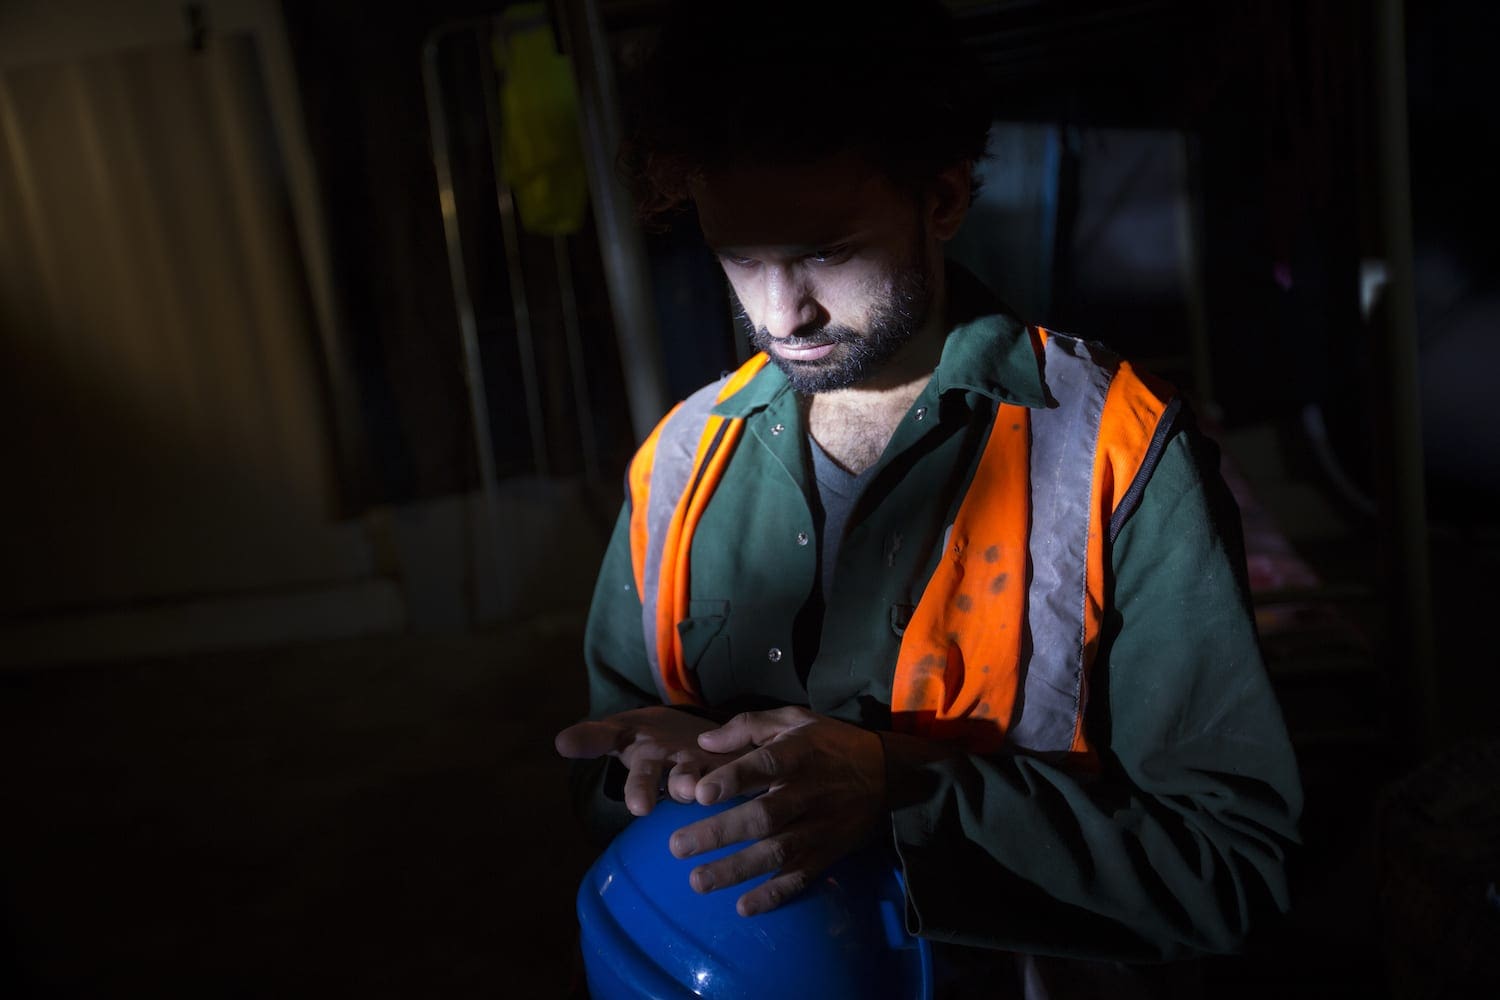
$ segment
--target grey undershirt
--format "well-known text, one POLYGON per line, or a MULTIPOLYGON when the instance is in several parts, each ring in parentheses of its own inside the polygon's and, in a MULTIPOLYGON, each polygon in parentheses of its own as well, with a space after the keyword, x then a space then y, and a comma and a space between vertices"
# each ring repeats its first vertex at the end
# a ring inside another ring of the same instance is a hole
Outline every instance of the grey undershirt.
POLYGON ((809 442, 815 483, 823 516, 820 534, 820 578, 825 607, 830 598, 840 549, 849 517, 874 471, 874 466, 857 475, 850 473, 839 466, 809 434, 809 442))

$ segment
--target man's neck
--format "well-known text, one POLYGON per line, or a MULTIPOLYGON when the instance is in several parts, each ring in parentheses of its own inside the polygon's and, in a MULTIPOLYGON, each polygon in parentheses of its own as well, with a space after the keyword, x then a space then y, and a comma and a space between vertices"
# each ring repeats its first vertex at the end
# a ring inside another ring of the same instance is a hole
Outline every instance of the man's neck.
POLYGON ((860 474, 878 461, 899 424, 934 373, 946 338, 945 295, 934 294, 928 319, 921 330, 890 361, 877 377, 847 388, 801 397, 811 436, 836 463, 852 474, 860 474))

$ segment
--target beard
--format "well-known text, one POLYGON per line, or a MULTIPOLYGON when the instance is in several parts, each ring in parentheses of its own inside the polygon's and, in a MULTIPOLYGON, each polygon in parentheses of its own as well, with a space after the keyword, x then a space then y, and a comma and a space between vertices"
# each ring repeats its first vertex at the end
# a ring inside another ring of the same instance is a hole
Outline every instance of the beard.
POLYGON ((816 394, 855 386, 876 375, 925 323, 930 303, 930 281, 920 255, 897 271, 890 291, 875 308, 870 320, 863 329, 831 324, 805 329, 790 337, 774 340, 764 326, 754 330, 748 335, 753 349, 767 353, 774 364, 784 373, 793 389, 800 394, 816 394), (771 349, 773 343, 796 348, 836 345, 830 353, 813 361, 784 359, 771 349))

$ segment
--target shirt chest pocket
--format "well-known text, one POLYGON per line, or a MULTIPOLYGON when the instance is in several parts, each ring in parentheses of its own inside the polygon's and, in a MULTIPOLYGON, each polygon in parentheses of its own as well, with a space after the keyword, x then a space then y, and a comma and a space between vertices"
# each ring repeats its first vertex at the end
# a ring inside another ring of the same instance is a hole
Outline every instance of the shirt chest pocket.
POLYGON ((728 600, 694 599, 689 601, 689 616, 678 622, 677 628, 681 642, 683 661, 688 670, 695 674, 699 690, 708 704, 714 704, 732 685, 731 675, 730 638, 727 627, 730 607, 728 600))

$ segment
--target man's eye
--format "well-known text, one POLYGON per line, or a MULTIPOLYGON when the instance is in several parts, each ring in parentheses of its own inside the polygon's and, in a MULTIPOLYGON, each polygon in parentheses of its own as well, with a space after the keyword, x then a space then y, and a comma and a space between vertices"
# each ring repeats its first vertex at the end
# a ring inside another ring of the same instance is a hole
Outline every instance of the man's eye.
POLYGON ((741 268, 746 268, 754 265, 755 259, 728 254, 720 254, 719 256, 722 261, 733 266, 741 268))
POLYGON ((844 246, 836 246, 818 250, 808 255, 807 259, 815 263, 824 264, 841 263, 848 255, 848 248, 844 246))

